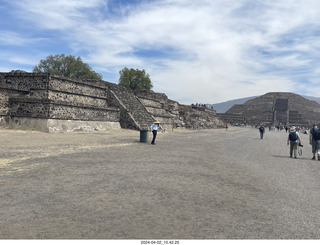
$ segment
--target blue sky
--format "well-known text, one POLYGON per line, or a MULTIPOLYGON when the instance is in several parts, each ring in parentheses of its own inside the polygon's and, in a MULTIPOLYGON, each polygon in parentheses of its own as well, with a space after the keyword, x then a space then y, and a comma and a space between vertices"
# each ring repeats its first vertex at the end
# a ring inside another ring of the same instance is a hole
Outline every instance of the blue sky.
POLYGON ((239 98, 260 95, 270 92, 290 92, 319 97, 320 85, 320 1, 314 0, 141 0, 0 0, 0 72, 6 72, 19 69, 31 72, 34 66, 49 55, 62 54, 79 56, 97 72, 102 74, 105 81, 118 83, 119 71, 125 67, 145 70, 149 74, 154 85, 154 91, 168 94, 169 98, 184 104, 199 103, 217 103, 239 98))

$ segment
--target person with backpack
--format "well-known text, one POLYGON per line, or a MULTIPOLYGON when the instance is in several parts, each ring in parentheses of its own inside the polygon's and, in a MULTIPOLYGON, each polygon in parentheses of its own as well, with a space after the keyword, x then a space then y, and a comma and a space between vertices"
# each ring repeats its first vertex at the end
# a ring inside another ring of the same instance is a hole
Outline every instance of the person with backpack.
POLYGON ((294 158, 297 158, 297 153, 298 141, 301 145, 301 140, 299 136, 299 133, 297 132, 295 127, 291 127, 288 137, 287 144, 288 146, 290 141, 290 155, 291 159, 294 153, 294 158))
POLYGON ((309 142, 311 146, 312 144, 312 151, 313 155, 312 160, 316 160, 315 157, 316 153, 318 157, 318 161, 320 161, 319 149, 320 131, 318 128, 318 125, 314 124, 312 129, 310 131, 309 142))

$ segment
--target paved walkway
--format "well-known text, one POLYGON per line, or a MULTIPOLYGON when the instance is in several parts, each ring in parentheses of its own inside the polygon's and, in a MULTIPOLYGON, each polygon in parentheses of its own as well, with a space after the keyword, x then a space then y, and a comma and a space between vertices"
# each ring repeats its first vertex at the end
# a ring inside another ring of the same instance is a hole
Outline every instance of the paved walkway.
POLYGON ((159 134, 155 146, 139 142, 139 132, 127 130, 91 133, 49 134, 35 132, 0 130, 1 139, 0 156, 0 238, 49 239, 237 239, 320 239, 320 215, 319 211, 320 195, 320 162, 311 160, 311 149, 307 142, 307 135, 302 135, 304 154, 297 159, 289 159, 289 148, 286 144, 287 135, 283 132, 266 132, 264 140, 260 140, 258 129, 230 127, 228 131, 221 129, 194 131, 184 130, 168 134, 159 134))

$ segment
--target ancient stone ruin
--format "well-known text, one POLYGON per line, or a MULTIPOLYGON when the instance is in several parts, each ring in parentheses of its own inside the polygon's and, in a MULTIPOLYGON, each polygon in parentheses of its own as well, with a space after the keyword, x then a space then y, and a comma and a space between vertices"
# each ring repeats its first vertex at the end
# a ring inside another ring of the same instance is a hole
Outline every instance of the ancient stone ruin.
POLYGON ((272 92, 246 102, 246 103, 239 105, 235 105, 228 110, 225 114, 217 114, 223 120, 230 123, 234 123, 256 125, 262 124, 269 125, 292 125, 304 127, 310 127, 314 123, 318 124, 320 121, 320 104, 315 101, 311 101, 299 95, 292 93, 288 93, 272 92))
POLYGON ((149 91, 130 91, 116 84, 100 80, 77 80, 46 73, 29 73, 22 71, 14 71, 6 73, 0 73, 0 128, 36 130, 47 132, 87 131, 126 128, 138 130, 147 129, 156 118, 167 131, 176 128, 186 128, 201 129, 221 127, 225 124, 217 117, 215 111, 202 108, 195 108, 185 105, 181 105, 175 101, 168 99, 166 95, 149 91))

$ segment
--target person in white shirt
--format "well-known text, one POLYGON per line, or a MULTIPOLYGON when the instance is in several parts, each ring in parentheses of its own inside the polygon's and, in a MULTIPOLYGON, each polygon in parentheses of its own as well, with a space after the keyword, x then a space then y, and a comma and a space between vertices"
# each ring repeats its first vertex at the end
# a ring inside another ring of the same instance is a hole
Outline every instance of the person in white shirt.
POLYGON ((155 145, 155 140, 157 135, 157 131, 160 129, 162 129, 161 125, 160 127, 160 123, 157 119, 151 126, 150 128, 153 134, 153 138, 151 144, 155 145))

